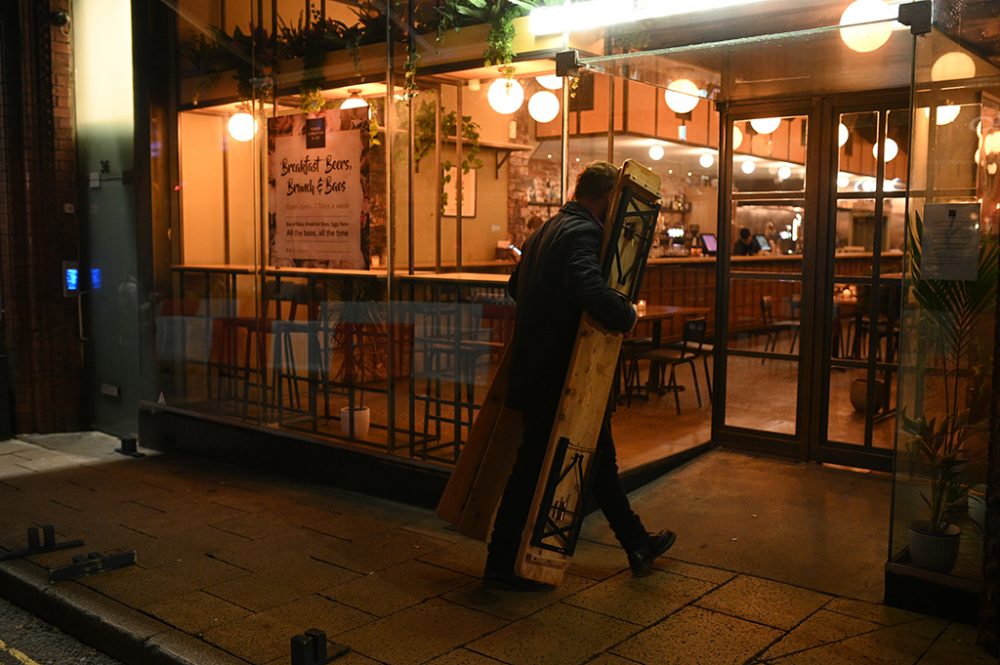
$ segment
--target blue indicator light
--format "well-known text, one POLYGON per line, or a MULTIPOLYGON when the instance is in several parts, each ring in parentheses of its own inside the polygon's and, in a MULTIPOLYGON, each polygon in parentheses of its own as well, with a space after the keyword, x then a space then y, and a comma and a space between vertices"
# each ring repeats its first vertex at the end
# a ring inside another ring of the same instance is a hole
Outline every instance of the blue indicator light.
POLYGON ((95 290, 101 287, 101 268, 91 268, 90 273, 91 288, 95 290))
POLYGON ((69 268, 65 270, 65 287, 68 292, 76 292, 78 289, 78 269, 74 268, 69 268))

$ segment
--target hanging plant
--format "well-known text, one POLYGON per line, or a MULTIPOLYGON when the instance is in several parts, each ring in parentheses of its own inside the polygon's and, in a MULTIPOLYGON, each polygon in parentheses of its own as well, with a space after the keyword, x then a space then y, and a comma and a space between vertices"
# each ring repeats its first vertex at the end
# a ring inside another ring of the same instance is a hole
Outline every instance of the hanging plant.
POLYGON ((229 41, 229 36, 216 28, 210 28, 210 35, 198 33, 180 46, 181 57, 190 65, 191 72, 195 75, 201 77, 195 89, 192 100, 193 105, 198 105, 201 95, 215 85, 221 77, 222 73, 235 67, 234 55, 223 45, 229 41))
POLYGON ((515 30, 513 23, 514 19, 527 15, 531 9, 549 4, 548 0, 445 0, 439 5, 438 39, 450 30, 458 31, 463 27, 476 24, 489 24, 489 30, 483 55, 486 66, 500 66, 502 75, 509 75, 512 70, 508 69, 516 55, 513 49, 515 30))
MULTIPOLYGON (((433 102, 423 102, 414 115, 414 160, 417 167, 422 159, 428 155, 435 145, 435 111, 433 102)), ((478 123, 474 122, 470 116, 463 115, 463 158, 461 164, 461 170, 463 174, 482 167, 483 163, 479 156, 481 149, 479 142, 480 130, 478 123)), ((440 116, 440 132, 443 137, 457 137, 457 112, 453 111, 445 113, 442 106, 440 116)), ((450 172, 455 165, 451 160, 442 160, 441 165, 441 213, 448 202, 444 187, 453 179, 450 172)))
POLYGON ((312 19, 305 22, 301 13, 296 26, 281 25, 277 39, 280 56, 284 59, 301 58, 303 62, 303 74, 299 88, 301 98, 300 107, 305 112, 318 112, 328 107, 328 103, 320 93, 324 80, 322 70, 327 52, 331 50, 331 42, 336 43, 348 28, 343 22, 323 17, 318 9, 313 9, 312 19))

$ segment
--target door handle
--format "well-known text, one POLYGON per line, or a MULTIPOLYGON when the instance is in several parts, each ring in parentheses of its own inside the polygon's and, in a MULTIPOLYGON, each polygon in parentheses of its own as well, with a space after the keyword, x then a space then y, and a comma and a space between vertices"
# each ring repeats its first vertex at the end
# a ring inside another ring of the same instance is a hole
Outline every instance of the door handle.
POLYGON ((84 313, 84 307, 83 300, 85 295, 89 295, 89 292, 85 291, 78 291, 77 296, 78 333, 79 340, 84 342, 91 341, 91 338, 85 334, 84 313))

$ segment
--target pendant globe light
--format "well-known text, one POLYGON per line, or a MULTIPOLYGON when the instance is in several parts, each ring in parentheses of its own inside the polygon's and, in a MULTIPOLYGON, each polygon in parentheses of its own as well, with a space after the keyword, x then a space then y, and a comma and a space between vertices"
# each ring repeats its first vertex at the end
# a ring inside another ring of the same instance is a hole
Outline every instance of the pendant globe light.
POLYGON ((663 146, 658 144, 654 144, 649 147, 648 152, 649 158, 655 161, 658 161, 662 159, 665 153, 663 146))
POLYGON ((698 104, 701 99, 701 91, 695 83, 688 79, 677 79, 669 84, 664 92, 664 96, 667 106, 677 114, 686 114, 693 110, 698 104))
POLYGON ((341 104, 340 109, 345 110, 367 107, 368 103, 360 96, 360 89, 349 89, 350 96, 341 104))
POLYGON ((733 129, 733 151, 737 150, 742 144, 744 136, 743 132, 738 126, 734 124, 733 129))
MULTIPOLYGON (((936 107, 935 123, 939 126, 943 126, 951 123, 957 118, 961 111, 961 105, 944 105, 936 107)), ((930 109, 925 107, 923 110, 926 117, 930 118, 930 109)))
POLYGON ((562 88, 563 80, 560 76, 552 74, 553 75, 548 75, 536 76, 535 79, 542 87, 548 90, 557 90, 562 88))
POLYGON ((706 169, 711 168, 715 162, 715 158, 713 154, 705 152, 707 153, 702 153, 699 157, 699 162, 700 166, 706 169))
POLYGON ((931 80, 935 82, 971 78, 975 76, 976 72, 976 68, 974 60, 967 54, 960 52, 949 52, 939 57, 934 63, 931 70, 931 80))
POLYGON ((845 9, 840 19, 840 36, 843 42, 851 49, 860 53, 872 52, 880 48, 889 40, 892 30, 892 25, 889 21, 896 18, 892 9, 881 0, 856 0, 845 9))
POLYGON ((227 124, 227 128, 228 132, 233 139, 239 142, 249 142, 257 133, 259 126, 255 117, 245 110, 241 110, 231 116, 227 124))
POLYGON ((783 119, 779 117, 772 117, 770 118, 757 118, 750 120, 750 123, 755 132, 762 135, 767 135, 772 133, 778 129, 783 119))
MULTIPOLYGON (((885 138, 885 157, 884 161, 887 163, 893 159, 898 153, 898 145, 892 138, 885 138)), ((879 157, 878 145, 874 144, 872 150, 873 155, 877 160, 879 157)))
POLYGON ((558 98, 551 92, 547 90, 543 90, 533 94, 529 100, 528 107, 529 115, 537 122, 542 123, 546 123, 551 121, 559 115, 560 107, 558 98))
POLYGON ((490 86, 487 92, 487 100, 491 108, 498 113, 506 115, 516 112, 524 102, 524 90, 520 83, 512 78, 503 77, 495 80, 490 86))
POLYGON ((843 147, 847 142, 849 138, 850 134, 848 128, 842 123, 840 123, 838 129, 838 147, 843 147))

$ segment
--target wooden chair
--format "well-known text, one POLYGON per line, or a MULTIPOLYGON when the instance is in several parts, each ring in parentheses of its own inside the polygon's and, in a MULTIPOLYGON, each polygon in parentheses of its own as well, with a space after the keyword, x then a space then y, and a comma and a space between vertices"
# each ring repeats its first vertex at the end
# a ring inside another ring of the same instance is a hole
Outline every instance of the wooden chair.
MULTIPOLYGON (((778 337, 781 332, 788 330, 791 334, 789 353, 794 353, 795 345, 798 339, 800 327, 800 321, 796 316, 799 306, 799 301, 792 299, 793 318, 784 320, 774 320, 774 313, 773 296, 767 295, 761 297, 760 306, 764 332, 767 336, 764 352, 775 352, 778 337)), ((761 359, 763 364, 765 359, 761 359)))
POLYGON ((699 409, 702 403, 695 361, 703 344, 706 323, 705 318, 686 320, 683 335, 681 349, 666 347, 653 348, 636 353, 629 366, 626 377, 626 400, 630 401, 633 390, 639 389, 639 360, 647 360, 650 364, 650 378, 657 372, 659 377, 658 390, 661 394, 665 391, 674 391, 676 413, 681 414, 679 397, 680 387, 676 379, 677 366, 686 365, 690 367, 699 409))
POLYGON ((705 342, 707 327, 707 320, 704 316, 686 320, 683 328, 684 334, 683 339, 668 344, 664 347, 680 351, 686 351, 694 353, 697 357, 701 357, 710 401, 713 399, 713 388, 708 359, 714 355, 714 348, 713 344, 705 342))

